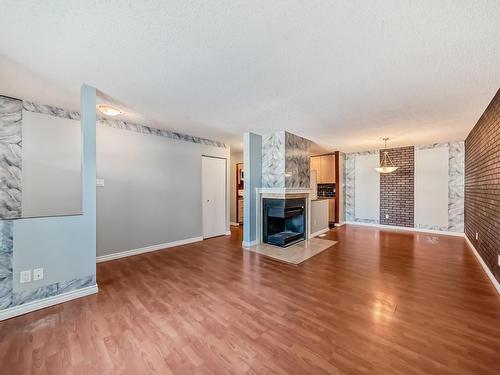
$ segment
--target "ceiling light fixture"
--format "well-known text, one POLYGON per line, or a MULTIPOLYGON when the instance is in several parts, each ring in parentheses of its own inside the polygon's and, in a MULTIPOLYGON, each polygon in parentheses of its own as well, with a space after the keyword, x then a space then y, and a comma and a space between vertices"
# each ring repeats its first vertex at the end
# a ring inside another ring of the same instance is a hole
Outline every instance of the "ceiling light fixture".
POLYGON ((123 113, 122 111, 115 107, 108 105, 104 104, 101 104, 96 106, 96 108, 103 114, 107 116, 116 116, 123 113))
POLYGON ((394 165, 389 155, 387 149, 387 142, 390 138, 383 138, 383 139, 385 143, 383 155, 382 160, 379 167, 374 169, 380 173, 385 174, 390 173, 395 171, 399 168, 395 166, 394 165))

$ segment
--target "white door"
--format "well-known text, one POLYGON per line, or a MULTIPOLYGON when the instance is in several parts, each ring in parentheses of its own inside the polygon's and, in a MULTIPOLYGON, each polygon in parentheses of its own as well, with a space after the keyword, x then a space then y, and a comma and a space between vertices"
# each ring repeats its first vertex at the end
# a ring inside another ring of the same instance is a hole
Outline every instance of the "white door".
POLYGON ((226 206, 227 202, 226 197, 226 159, 202 156, 202 211, 203 237, 208 238, 216 236, 225 235, 226 231, 226 206))

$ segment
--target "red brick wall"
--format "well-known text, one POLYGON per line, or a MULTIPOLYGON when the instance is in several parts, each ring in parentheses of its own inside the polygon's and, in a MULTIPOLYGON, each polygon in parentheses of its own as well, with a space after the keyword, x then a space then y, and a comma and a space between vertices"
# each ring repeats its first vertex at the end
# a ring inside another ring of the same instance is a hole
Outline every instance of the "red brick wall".
POLYGON ((500 252, 500 89, 475 126, 469 134, 465 142, 465 233, 498 281, 500 281, 500 270, 497 259, 500 252), (477 231, 479 240, 474 239, 477 231))
MULTIPOLYGON (((408 227, 414 227, 414 146, 390 149, 387 150, 395 166, 400 167, 394 172, 380 175, 380 224, 408 227)), ((380 160, 382 160, 384 150, 380 151, 380 160)))

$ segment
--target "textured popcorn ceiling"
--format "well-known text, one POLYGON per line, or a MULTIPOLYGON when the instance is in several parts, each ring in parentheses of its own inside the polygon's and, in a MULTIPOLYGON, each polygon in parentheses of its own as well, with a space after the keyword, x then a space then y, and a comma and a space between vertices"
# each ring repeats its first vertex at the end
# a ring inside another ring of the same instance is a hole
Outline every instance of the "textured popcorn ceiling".
POLYGON ((84 82, 100 89, 127 111, 126 120, 225 142, 237 148, 242 145, 242 132, 249 131, 265 134, 283 129, 315 141, 325 148, 352 151, 380 148, 383 135, 391 137, 391 146, 463 140, 496 92, 500 81, 500 6, 498 1, 314 1, 294 0, 238 1, 234 0, 204 1, 25 1, 3 0, 0 13, 0 94, 7 95, 75 110, 79 108, 79 87, 84 82))

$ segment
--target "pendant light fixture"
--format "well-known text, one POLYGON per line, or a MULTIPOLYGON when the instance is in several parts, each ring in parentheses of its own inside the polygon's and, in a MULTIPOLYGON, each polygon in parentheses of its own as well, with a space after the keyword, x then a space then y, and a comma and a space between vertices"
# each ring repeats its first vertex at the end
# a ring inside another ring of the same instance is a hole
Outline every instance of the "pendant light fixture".
POLYGON ((395 166, 394 165, 389 155, 387 149, 387 142, 390 138, 383 138, 383 139, 385 143, 382 160, 379 167, 374 169, 377 171, 384 174, 390 173, 395 171, 399 168, 395 166))

